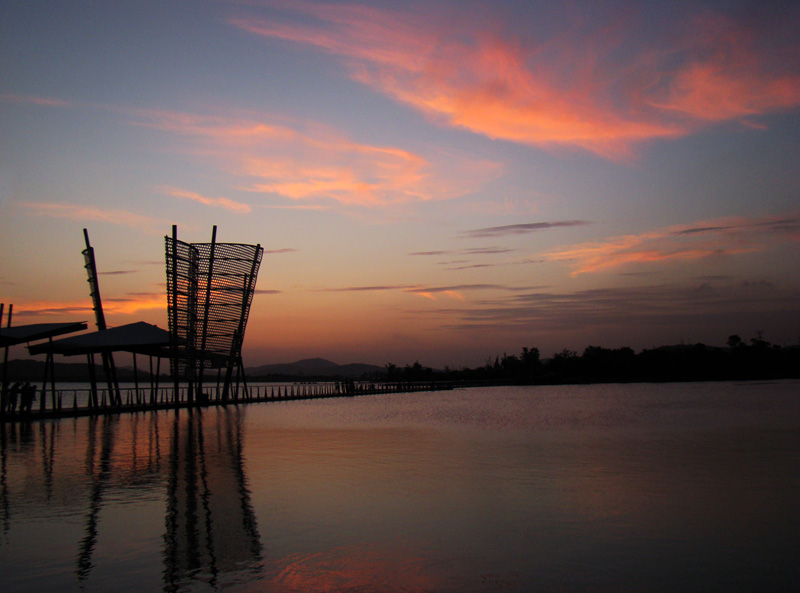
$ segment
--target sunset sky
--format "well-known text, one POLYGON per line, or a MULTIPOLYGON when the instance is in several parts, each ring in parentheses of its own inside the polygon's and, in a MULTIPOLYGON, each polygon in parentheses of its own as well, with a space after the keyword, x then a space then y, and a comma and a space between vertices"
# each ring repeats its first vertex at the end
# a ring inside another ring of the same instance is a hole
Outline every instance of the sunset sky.
POLYGON ((723 346, 731 333, 789 346, 800 339, 800 2, 339 2, 234 0, 58 2, 32 0, 0 3, 0 302, 14 305, 13 324, 84 320, 94 324, 81 251, 85 227, 95 248, 107 321, 112 326, 143 320, 167 328, 163 238, 176 223, 180 240, 208 242, 215 224, 218 242, 259 243, 265 250, 244 347, 245 366, 320 357, 343 363, 475 367, 496 356, 538 346, 544 358, 565 348, 581 352, 587 345, 641 349, 684 342, 723 346))

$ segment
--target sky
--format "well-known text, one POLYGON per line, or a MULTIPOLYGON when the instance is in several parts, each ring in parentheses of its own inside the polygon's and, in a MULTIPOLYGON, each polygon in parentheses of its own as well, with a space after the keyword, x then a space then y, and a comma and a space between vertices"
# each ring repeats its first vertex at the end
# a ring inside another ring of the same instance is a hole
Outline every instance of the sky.
POLYGON ((0 300, 13 306, 13 324, 94 320, 81 252, 86 228, 95 251, 108 326, 144 321, 166 328, 164 238, 176 224, 181 241, 208 242, 215 224, 219 242, 259 244, 265 249, 243 351, 246 367, 322 356, 333 361, 463 368, 536 346, 545 358, 566 348, 580 353, 587 345, 641 349, 685 342, 723 346, 732 333, 784 346, 800 344, 800 4, 794 2, 336 2, 251 0, 24 2, 5 0, 0 8, 0 300))

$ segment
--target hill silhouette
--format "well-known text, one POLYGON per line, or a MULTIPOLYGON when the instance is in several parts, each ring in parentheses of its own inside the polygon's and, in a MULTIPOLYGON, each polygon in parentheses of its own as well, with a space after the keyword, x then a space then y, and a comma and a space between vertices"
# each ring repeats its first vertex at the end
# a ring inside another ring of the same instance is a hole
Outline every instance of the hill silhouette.
POLYGON ((247 368, 246 372, 249 380, 273 380, 277 377, 284 377, 288 379, 322 379, 339 377, 353 379, 374 375, 383 371, 385 367, 360 363, 352 363, 343 365, 321 358, 311 358, 289 363, 270 364, 247 368))

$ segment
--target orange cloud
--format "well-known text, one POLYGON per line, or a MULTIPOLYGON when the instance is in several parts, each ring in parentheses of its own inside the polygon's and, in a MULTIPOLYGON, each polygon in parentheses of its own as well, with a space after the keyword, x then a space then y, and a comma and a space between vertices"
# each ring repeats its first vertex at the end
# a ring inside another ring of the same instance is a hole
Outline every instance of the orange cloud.
POLYGON ((466 300, 464 296, 462 294, 457 291, 453 290, 449 290, 444 293, 445 294, 449 297, 456 300, 462 301, 462 302, 466 300))
POLYGON ((103 308, 105 313, 109 315, 131 315, 140 311, 155 310, 162 310, 166 311, 167 305, 166 293, 162 294, 136 295, 128 296, 124 298, 111 298, 103 300, 103 308))
POLYGON ((87 298, 86 300, 76 301, 50 301, 38 300, 18 302, 15 307, 14 312, 15 316, 45 316, 56 315, 60 316, 69 315, 82 315, 87 316, 92 319, 94 315, 91 301, 87 298))
POLYGON ((167 187, 164 189, 167 194, 176 197, 189 199, 210 206, 220 207, 240 213, 249 213, 252 209, 249 205, 234 201, 224 197, 208 197, 190 191, 167 187))
MULTIPOLYGON (((199 148, 194 141, 192 149, 250 180, 238 188, 243 191, 274 195, 293 200, 331 199, 346 205, 373 206, 456 197, 474 189, 499 172, 499 166, 493 163, 470 161, 450 155, 443 157, 447 162, 435 163, 418 154, 398 148, 360 144, 325 126, 304 122, 302 132, 286 122, 279 123, 168 112, 135 112, 139 124, 203 140, 199 148)), ((223 198, 209 198, 178 189, 180 196, 223 207, 239 208, 244 206, 223 198)))
POLYGON ((729 218, 680 226, 634 235, 623 236, 596 243, 586 243, 552 251, 546 255, 550 260, 567 262, 573 269, 573 274, 604 271, 634 263, 649 263, 674 260, 690 260, 725 254, 734 254, 764 250, 778 243, 800 240, 800 216, 796 214, 756 218, 729 218))
POLYGON ((707 19, 679 19, 670 24, 669 40, 660 44, 654 37, 645 48, 635 40, 646 36, 625 21, 611 30, 602 23, 590 29, 578 22, 546 39, 519 39, 506 32, 487 32, 486 19, 474 19, 471 31, 460 18, 458 28, 432 15, 359 6, 298 3, 291 8, 316 21, 281 22, 257 18, 232 20, 231 24, 254 34, 311 46, 346 59, 352 78, 445 123, 494 138, 544 147, 578 147, 611 158, 629 157, 633 145, 645 140, 676 137, 688 134, 704 123, 800 106, 800 77, 796 71, 800 58, 797 44, 793 40, 780 58, 793 70, 782 73, 770 51, 760 50, 745 26, 733 23, 712 27, 707 19))
MULTIPOLYGON (((53 300, 37 300, 20 302, 15 308, 15 315, 28 317, 33 316, 50 316, 81 315, 93 320, 94 314, 91 301, 88 297, 84 300, 63 301, 53 300)), ((148 295, 135 295, 123 298, 103 298, 103 310, 106 315, 129 315, 142 311, 160 309, 166 310, 166 294, 150 294, 148 295)))
POLYGON ((63 204, 40 202, 22 202, 21 205, 38 215, 56 218, 64 218, 81 222, 90 221, 100 221, 139 229, 148 233, 156 233, 169 223, 158 219, 141 215, 128 211, 116 209, 104 209, 76 204, 63 204))

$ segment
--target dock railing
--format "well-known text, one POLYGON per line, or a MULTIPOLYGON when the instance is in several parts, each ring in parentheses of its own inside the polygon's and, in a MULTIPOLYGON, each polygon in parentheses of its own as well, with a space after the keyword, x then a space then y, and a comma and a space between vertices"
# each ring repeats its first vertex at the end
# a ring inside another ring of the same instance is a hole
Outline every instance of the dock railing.
POLYGON ((118 391, 104 388, 62 387, 55 389, 37 390, 37 400, 27 409, 22 410, 18 404, 13 410, 7 408, 0 413, 0 421, 10 421, 120 413, 175 408, 214 406, 233 404, 337 397, 449 390, 453 388, 454 384, 447 382, 364 382, 343 381, 337 382, 302 383, 262 383, 234 386, 226 395, 222 385, 204 385, 202 393, 191 396, 189 386, 179 386, 176 392, 173 385, 154 387, 120 387, 118 391))

